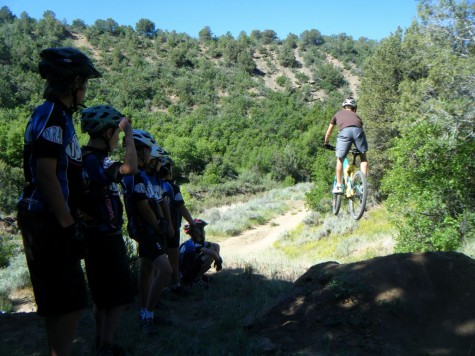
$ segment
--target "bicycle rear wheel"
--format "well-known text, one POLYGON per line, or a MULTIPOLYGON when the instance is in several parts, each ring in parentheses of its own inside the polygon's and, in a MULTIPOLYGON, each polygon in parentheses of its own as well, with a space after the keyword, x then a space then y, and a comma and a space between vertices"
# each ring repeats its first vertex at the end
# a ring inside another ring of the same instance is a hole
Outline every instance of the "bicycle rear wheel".
POLYGON ((349 207, 350 213, 355 220, 360 219, 364 213, 367 197, 368 192, 367 191, 367 183, 365 175, 361 171, 357 171, 354 176, 351 182, 354 194, 349 200, 349 207))

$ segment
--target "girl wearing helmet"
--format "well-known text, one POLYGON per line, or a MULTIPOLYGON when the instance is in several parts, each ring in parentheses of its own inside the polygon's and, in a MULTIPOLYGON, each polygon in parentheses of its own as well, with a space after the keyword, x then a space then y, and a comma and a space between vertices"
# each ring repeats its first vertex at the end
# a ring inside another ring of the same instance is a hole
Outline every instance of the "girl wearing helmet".
POLYGON ((80 312, 88 303, 84 277, 80 262, 83 246, 83 235, 78 209, 82 191, 81 151, 72 120, 72 114, 84 101, 88 80, 101 76, 87 56, 73 48, 47 48, 40 53, 39 71, 42 78, 46 80, 44 95, 45 102, 35 109, 27 125, 24 137, 24 173, 27 184, 20 197, 18 205, 18 224, 22 233, 25 251, 36 301, 38 315, 46 318, 45 325, 51 354, 66 354, 71 352, 75 329, 80 317, 80 312))
POLYGON ((152 183, 145 172, 145 168, 150 161, 152 148, 156 143, 152 136, 145 130, 133 130, 133 136, 137 152, 138 173, 133 176, 125 176, 122 181, 124 192, 125 205, 128 218, 128 228, 129 236, 138 242, 138 251, 140 259, 140 267, 138 281, 138 285, 141 307, 140 313, 142 333, 148 336, 155 336, 158 332, 158 326, 154 320, 154 312, 163 291, 168 284, 172 272, 166 251, 166 228, 163 223, 165 221, 163 212, 159 203, 160 199, 157 195, 152 183))
MULTIPOLYGON (((85 263, 89 286, 94 304, 94 313, 96 321, 96 346, 99 352, 112 351, 112 337, 126 305, 133 302, 134 290, 127 259, 126 250, 122 234, 123 214, 123 208, 117 184, 121 182, 123 176, 137 174, 137 159, 130 121, 126 117, 111 106, 102 105, 88 108, 82 111, 81 124, 82 131, 88 133, 90 138, 88 144, 82 148, 84 173, 86 184, 86 190, 81 209, 86 223, 86 236, 87 248, 85 258, 85 263), (118 147, 120 131, 124 132, 125 158, 123 162, 112 161, 108 154, 118 147)), ((115 346, 116 352, 119 347, 115 346)))
POLYGON ((356 114, 357 106, 355 99, 349 97, 343 101, 341 110, 336 113, 331 120, 325 136, 324 145, 327 145, 335 124, 339 126, 336 148, 336 155, 337 159, 336 166, 336 171, 337 183, 332 192, 335 194, 343 194, 342 181, 342 172, 343 162, 350 150, 353 143, 361 153, 361 170, 366 176, 368 164, 366 154, 368 146, 361 118, 356 114))
POLYGON ((208 289, 208 278, 204 275, 211 267, 213 260, 215 269, 217 272, 221 270, 223 261, 219 253, 220 249, 219 244, 205 241, 205 232, 204 228, 208 223, 201 219, 194 219, 192 224, 185 224, 184 229, 185 233, 189 235, 190 239, 181 244, 180 249, 180 276, 183 285, 188 288, 192 285, 197 285, 208 289))

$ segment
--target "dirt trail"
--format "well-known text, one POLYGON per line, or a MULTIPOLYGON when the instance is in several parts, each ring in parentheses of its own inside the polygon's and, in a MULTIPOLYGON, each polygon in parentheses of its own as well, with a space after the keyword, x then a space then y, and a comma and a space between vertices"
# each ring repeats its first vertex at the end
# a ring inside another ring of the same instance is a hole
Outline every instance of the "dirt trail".
POLYGON ((290 211, 283 215, 276 217, 267 223, 220 242, 223 258, 230 254, 236 257, 249 258, 256 257, 268 248, 273 246, 274 242, 283 234, 296 228, 301 223, 308 212, 304 208, 304 203, 299 201, 295 203, 294 207, 290 211))

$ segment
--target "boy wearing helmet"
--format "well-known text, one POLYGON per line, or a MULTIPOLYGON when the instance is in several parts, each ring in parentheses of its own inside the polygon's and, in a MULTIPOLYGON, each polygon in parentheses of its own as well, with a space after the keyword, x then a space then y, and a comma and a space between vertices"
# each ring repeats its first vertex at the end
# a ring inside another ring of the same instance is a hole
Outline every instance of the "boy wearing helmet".
POLYGON ((361 170, 366 176, 368 164, 366 154, 368 146, 361 118, 356 114, 357 108, 356 102, 351 96, 342 102, 342 109, 335 114, 331 120, 325 136, 324 145, 327 145, 335 124, 339 126, 336 148, 336 158, 337 156, 336 171, 337 183, 332 192, 335 194, 343 194, 342 181, 342 172, 343 162, 350 150, 353 143, 361 153, 361 170))
POLYGON ((129 120, 111 106, 101 105, 82 110, 81 125, 82 131, 88 134, 90 138, 88 144, 82 148, 84 173, 86 185, 85 199, 83 199, 82 210, 86 224, 86 238, 87 246, 85 261, 88 282, 95 307, 94 312, 96 323, 96 346, 99 354, 109 354, 120 349, 117 345, 112 346, 112 337, 126 305, 132 303, 134 296, 134 291, 127 260, 126 250, 122 234, 123 214, 123 208, 117 184, 121 182, 123 176, 137 174, 137 158, 132 133, 132 128, 129 120), (124 131, 125 155, 124 162, 117 162, 110 159, 109 154, 117 148, 119 140, 119 131, 124 131))
POLYGON ((164 289, 168 284, 172 270, 166 252, 166 233, 164 225, 164 215, 159 204, 159 200, 152 184, 145 171, 145 167, 150 161, 152 147, 157 144, 148 131, 140 130, 132 130, 137 153, 137 160, 139 171, 135 176, 124 176, 122 183, 124 189, 126 210, 128 218, 128 230, 130 237, 137 241, 140 260, 138 283, 141 307, 140 314, 142 331, 145 335, 153 336, 158 334, 156 319, 154 321, 154 311, 164 289))
POLYGON ((35 109, 26 127, 24 138, 23 164, 26 186, 18 201, 18 224, 21 231, 39 316, 45 317, 45 325, 51 354, 67 355, 71 353, 74 335, 80 316, 80 311, 87 306, 87 296, 84 276, 80 262, 84 238, 78 210, 82 189, 81 151, 74 127, 72 116, 77 107, 83 105, 88 79, 101 77, 89 58, 77 49, 71 48, 47 48, 40 53, 39 71, 42 78, 46 80, 44 95, 45 102, 35 109))
POLYGON ((177 295, 184 296, 188 294, 186 290, 182 288, 180 281, 179 270, 179 257, 180 235, 180 230, 182 219, 183 217, 189 224, 193 224, 193 219, 185 204, 179 185, 173 181, 173 170, 174 162, 170 157, 166 155, 162 157, 162 165, 159 171, 160 183, 165 191, 169 206, 174 232, 167 241, 167 251, 173 271, 172 273, 170 290, 177 295))
POLYGON ((192 224, 185 224, 184 229, 185 233, 189 235, 190 239, 181 244, 180 249, 180 275, 183 286, 188 287, 194 284, 208 289, 208 280, 205 274, 211 267, 213 260, 216 272, 222 270, 222 265, 223 261, 219 254, 220 250, 219 244, 205 241, 205 232, 204 228, 208 222, 200 219, 194 219, 192 224))

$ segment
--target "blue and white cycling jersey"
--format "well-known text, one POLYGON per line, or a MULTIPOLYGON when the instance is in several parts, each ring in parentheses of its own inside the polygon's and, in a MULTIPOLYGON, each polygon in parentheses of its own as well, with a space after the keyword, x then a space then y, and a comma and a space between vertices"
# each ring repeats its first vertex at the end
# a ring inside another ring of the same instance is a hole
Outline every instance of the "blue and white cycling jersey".
POLYGON ((140 213, 137 205, 139 201, 146 200, 154 213, 157 219, 161 219, 160 212, 160 208, 158 204, 158 198, 152 183, 144 170, 140 168, 138 173, 133 176, 125 176, 122 180, 122 185, 124 189, 124 199, 126 211, 128 219, 128 231, 132 238, 136 239, 140 239, 141 236, 155 233, 154 228, 147 223, 140 213))
POLYGON ((95 228, 99 231, 106 234, 112 234, 121 232, 123 221, 123 208, 117 183, 120 183, 122 179, 120 172, 121 163, 110 159, 106 150, 102 150, 94 147, 85 146, 83 149, 83 162, 85 181, 85 197, 81 206, 81 210, 84 214, 85 220, 89 227, 95 228))
POLYGON ((28 184, 19 198, 19 208, 25 210, 36 212, 48 211, 50 208, 37 186, 37 160, 41 158, 53 158, 57 160, 56 174, 65 200, 68 204, 72 214, 77 210, 82 193, 83 186, 81 162, 82 158, 80 146, 76 135, 72 119, 72 111, 64 106, 60 101, 53 101, 47 100, 35 109, 27 125, 24 137, 24 173, 25 179, 28 184))

